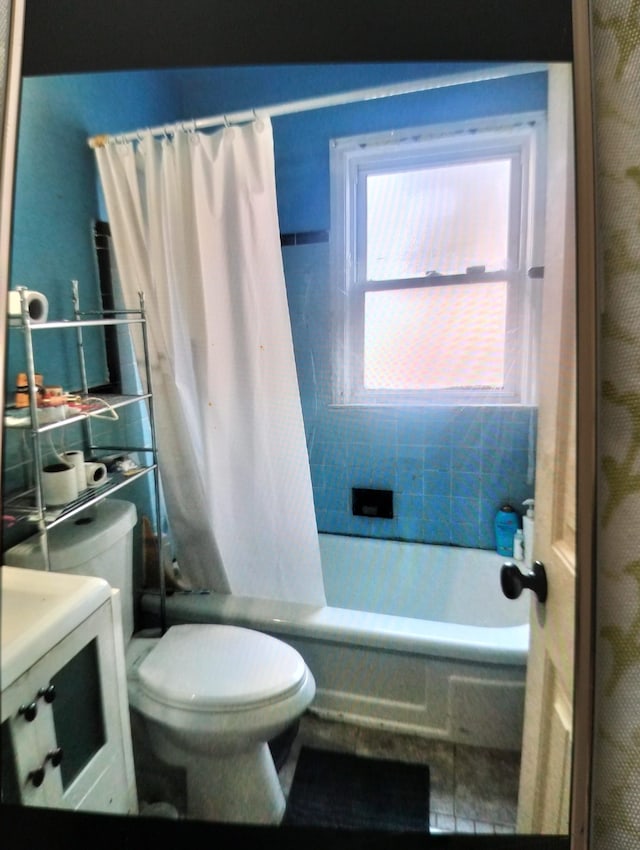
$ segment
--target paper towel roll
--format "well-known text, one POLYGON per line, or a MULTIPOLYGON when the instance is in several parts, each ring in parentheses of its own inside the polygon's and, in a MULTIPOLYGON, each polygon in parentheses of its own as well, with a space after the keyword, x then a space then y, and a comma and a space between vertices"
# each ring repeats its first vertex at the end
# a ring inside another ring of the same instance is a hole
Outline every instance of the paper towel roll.
MULTIPOLYGON (((48 301, 45 295, 36 291, 24 290, 23 294, 26 300, 29 317, 32 323, 42 323, 46 322, 48 313, 48 301)), ((10 317, 22 317, 22 311, 21 292, 17 290, 12 290, 8 292, 8 312, 10 317)))
POLYGON ((85 467, 86 485, 89 487, 98 487, 104 483, 107 475, 106 465, 104 463, 96 462, 88 462, 83 466, 85 467))
POLYGON ((57 463, 43 467, 41 480, 42 480, 43 497, 45 505, 49 507, 65 505, 78 497, 77 476, 75 467, 61 463, 57 463))
POLYGON ((71 450, 65 452, 61 455, 65 462, 72 465, 75 469, 76 473, 78 493, 86 489, 87 485, 84 454, 82 450, 71 450))

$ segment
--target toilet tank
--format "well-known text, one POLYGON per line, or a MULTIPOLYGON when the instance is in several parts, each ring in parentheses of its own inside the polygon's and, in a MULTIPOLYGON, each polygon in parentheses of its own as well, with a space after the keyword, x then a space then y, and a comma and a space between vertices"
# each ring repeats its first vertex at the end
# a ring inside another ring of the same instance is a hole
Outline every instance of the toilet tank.
MULTIPOLYGON (((48 532, 49 559, 52 571, 100 577, 106 580, 111 586, 121 591, 120 596, 125 644, 133 632, 133 597, 132 586, 133 528, 138 519, 135 504, 123 500, 107 499, 77 517, 59 525, 48 532)), ((5 552, 3 558, 6 565, 36 569, 46 569, 41 535, 35 534, 5 552)))

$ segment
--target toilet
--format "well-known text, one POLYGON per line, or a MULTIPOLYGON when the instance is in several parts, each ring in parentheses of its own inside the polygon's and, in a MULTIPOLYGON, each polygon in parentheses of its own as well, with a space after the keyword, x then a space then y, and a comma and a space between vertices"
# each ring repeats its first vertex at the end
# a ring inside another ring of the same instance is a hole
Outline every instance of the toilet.
MULTIPOLYGON (((162 761, 186 771, 187 816, 195 819, 258 824, 278 824, 284 815, 285 801, 268 743, 297 721, 315 697, 315 682, 300 653, 282 641, 252 629, 227 625, 192 624, 171 626, 161 638, 133 636, 132 558, 133 528, 137 519, 135 504, 109 498, 75 521, 70 520, 48 532, 50 566, 56 571, 99 576, 120 590, 130 709, 141 719, 153 751, 162 761)), ((4 552, 5 564, 42 569, 44 565, 37 535, 4 552)))

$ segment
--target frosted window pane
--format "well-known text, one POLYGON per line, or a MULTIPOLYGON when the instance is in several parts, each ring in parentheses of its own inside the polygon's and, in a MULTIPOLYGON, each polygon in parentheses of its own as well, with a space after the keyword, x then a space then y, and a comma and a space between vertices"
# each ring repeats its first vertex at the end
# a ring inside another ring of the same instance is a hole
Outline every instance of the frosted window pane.
POLYGON ((478 283, 365 293, 364 385, 368 389, 415 390, 457 388, 502 388, 504 384, 504 365, 507 295, 507 282, 478 283))
POLYGON ((422 277, 430 270, 444 274, 464 273, 469 266, 485 265, 488 272, 507 269, 511 159, 492 160, 432 167, 390 174, 367 175, 367 221, 366 276, 368 280, 379 280, 422 277))

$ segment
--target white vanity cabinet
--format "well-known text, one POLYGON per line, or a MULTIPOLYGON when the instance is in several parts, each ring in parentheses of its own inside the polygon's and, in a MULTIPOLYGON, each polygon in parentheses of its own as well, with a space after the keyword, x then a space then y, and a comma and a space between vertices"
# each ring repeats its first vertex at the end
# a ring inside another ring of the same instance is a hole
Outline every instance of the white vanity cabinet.
MULTIPOLYGON (((29 606, 23 595, 16 600, 5 588, 6 570, 35 582, 37 603, 47 612, 47 617, 40 616, 39 624, 55 641, 40 655, 36 644, 43 644, 36 617, 32 633, 38 638, 15 655, 9 642, 8 662, 2 664, 2 802, 37 806, 112 813, 136 813, 137 805, 120 620, 119 595, 100 580, 2 566, 3 579, 2 598, 3 613, 16 620, 19 612, 9 606, 29 606), (91 583, 92 600, 65 606, 66 596, 43 606, 49 583, 61 577, 91 583), (56 618, 54 608, 59 607, 69 609, 56 618), (37 584, 43 585, 41 593, 37 594, 37 584), (74 624, 65 632, 65 622, 74 624), (55 620, 57 628, 51 627, 50 620, 55 620)), ((19 625, 9 622, 7 630, 3 629, 3 650, 10 626, 16 641, 20 642, 19 625)), ((28 628, 28 610, 23 620, 28 628)))

